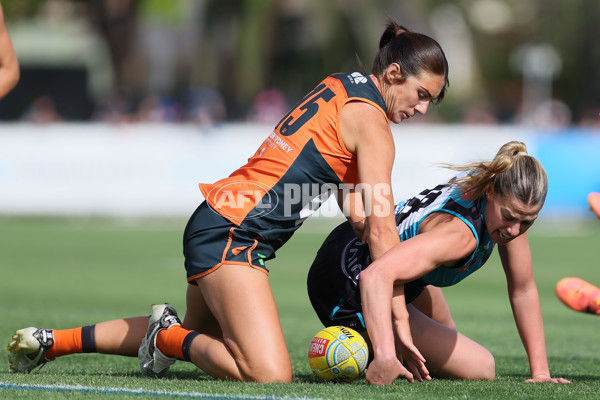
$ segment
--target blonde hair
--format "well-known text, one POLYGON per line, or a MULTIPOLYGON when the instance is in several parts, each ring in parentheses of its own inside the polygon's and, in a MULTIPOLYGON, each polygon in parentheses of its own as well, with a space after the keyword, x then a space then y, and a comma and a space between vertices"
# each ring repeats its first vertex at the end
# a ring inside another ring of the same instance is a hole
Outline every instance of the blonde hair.
POLYGON ((465 177, 458 179, 454 182, 461 187, 466 198, 474 200, 484 195, 491 189, 496 194, 514 198, 529 206, 543 205, 548 191, 548 179, 544 168, 538 160, 528 154, 526 145, 518 141, 511 141, 502 146, 492 161, 486 162, 475 162, 462 165, 442 164, 447 168, 459 171, 470 171, 465 177))

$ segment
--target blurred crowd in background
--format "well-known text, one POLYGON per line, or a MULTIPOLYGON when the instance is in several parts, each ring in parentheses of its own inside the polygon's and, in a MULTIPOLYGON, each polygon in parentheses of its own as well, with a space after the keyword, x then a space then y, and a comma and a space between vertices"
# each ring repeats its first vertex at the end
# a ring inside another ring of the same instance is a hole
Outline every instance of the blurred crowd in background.
POLYGON ((450 63, 450 89, 442 104, 430 108, 426 117, 411 119, 411 123, 523 124, 543 128, 600 126, 600 0, 175 0, 1 0, 7 25, 21 68, 21 78, 16 88, 0 102, 0 120, 42 123, 94 121, 116 123, 144 122, 191 123, 206 125, 239 121, 276 123, 294 103, 330 73, 369 70, 388 16, 410 29, 429 35, 439 41, 450 63))

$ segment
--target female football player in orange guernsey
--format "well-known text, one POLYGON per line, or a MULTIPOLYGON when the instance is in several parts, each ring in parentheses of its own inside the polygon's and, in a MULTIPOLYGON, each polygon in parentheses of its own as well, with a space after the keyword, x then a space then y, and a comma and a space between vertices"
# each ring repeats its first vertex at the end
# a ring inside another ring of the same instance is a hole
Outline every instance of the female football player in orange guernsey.
MULTIPOLYGON (((142 373, 161 377, 177 359, 190 361, 211 376, 221 379, 264 382, 291 382, 292 368, 265 264, 330 193, 359 193, 367 207, 364 240, 370 244, 372 258, 377 259, 399 242, 394 222, 391 174, 395 153, 389 122, 399 123, 417 114, 425 114, 430 103, 442 101, 448 84, 448 64, 442 49, 436 41, 424 35, 411 32, 391 20, 381 38, 371 75, 337 73, 326 78, 285 116, 246 164, 228 177, 213 184, 200 184, 205 200, 192 215, 184 232, 184 255, 188 281, 186 314, 182 325, 174 309, 167 304, 154 306, 150 317, 127 318, 64 331, 30 328, 17 331, 8 347, 11 367, 17 371, 28 371, 58 356, 85 351, 138 356, 142 373), (269 343, 269 352, 258 346, 256 342, 269 343)), ((374 384, 391 384, 399 375, 413 382, 413 375, 396 358, 393 337, 372 335, 375 357, 367 373, 367 380, 374 384)), ((424 359, 413 344, 406 341, 405 347, 425 374, 424 359)), ((375 311, 382 305, 372 304, 365 311, 365 315, 375 311)), ((379 320, 372 318, 375 330, 379 330, 379 320)))

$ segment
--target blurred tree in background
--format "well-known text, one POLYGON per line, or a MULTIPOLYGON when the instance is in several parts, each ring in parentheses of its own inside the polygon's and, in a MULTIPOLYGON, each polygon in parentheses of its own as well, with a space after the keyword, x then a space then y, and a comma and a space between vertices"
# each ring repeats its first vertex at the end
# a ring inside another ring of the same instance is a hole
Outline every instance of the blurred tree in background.
POLYGON ((412 30, 427 34, 438 40, 449 58, 451 84, 447 98, 420 121, 480 123, 526 123, 541 126, 597 123, 600 99, 600 47, 595 43, 600 37, 600 2, 589 0, 324 0, 2 0, 7 23, 24 73, 16 90, 0 102, 0 118, 6 120, 27 120, 176 121, 206 122, 274 119, 280 108, 293 104, 328 74, 360 70, 359 58, 368 73, 380 38, 389 16, 412 30))

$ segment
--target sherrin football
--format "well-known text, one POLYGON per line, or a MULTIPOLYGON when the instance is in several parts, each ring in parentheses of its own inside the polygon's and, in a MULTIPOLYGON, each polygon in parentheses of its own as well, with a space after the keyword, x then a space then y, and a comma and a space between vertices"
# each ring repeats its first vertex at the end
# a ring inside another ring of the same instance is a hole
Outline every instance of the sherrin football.
POLYGON ((368 347, 363 337, 357 332, 350 328, 342 326, 332 326, 319 331, 310 342, 308 354, 308 358, 311 369, 316 376, 326 381, 341 382, 351 382, 361 375, 366 369, 368 358, 368 347))

